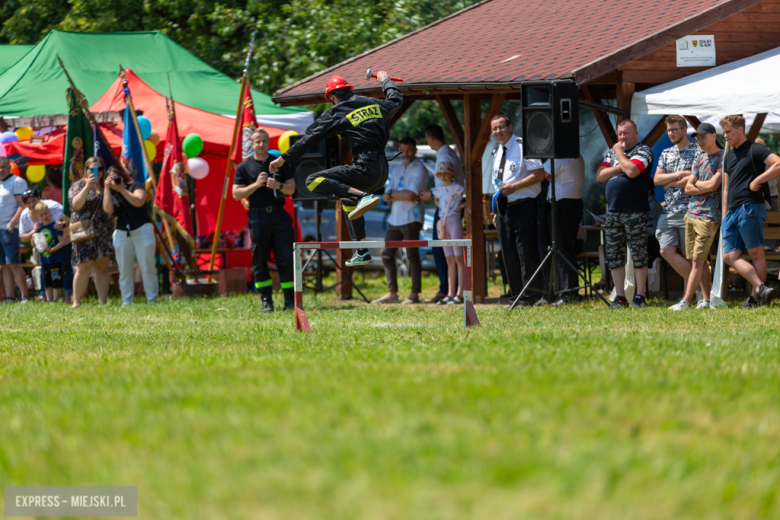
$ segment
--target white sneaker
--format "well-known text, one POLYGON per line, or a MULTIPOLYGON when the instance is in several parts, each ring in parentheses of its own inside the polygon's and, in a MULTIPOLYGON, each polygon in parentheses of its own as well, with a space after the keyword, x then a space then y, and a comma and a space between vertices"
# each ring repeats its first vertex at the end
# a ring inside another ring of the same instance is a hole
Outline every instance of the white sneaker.
POLYGON ((356 207, 348 216, 349 220, 354 220, 364 215, 368 211, 374 208, 379 205, 381 201, 378 197, 372 195, 368 195, 360 198, 356 207))
POLYGON ((710 303, 709 301, 701 299, 698 303, 696 309, 707 309, 711 308, 710 303))
POLYGON ((690 306, 690 305, 687 301, 683 300, 681 300, 676 304, 668 308, 671 310, 676 311, 680 311, 687 310, 690 306))

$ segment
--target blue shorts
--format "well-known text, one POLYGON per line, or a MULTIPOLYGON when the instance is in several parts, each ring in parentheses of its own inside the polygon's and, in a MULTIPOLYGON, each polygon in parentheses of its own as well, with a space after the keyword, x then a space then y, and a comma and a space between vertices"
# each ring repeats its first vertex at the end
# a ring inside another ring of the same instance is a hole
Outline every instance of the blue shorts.
POLYGON ((764 223, 767 217, 767 210, 765 204, 744 204, 735 209, 728 210, 722 224, 722 234, 724 242, 724 254, 737 250, 743 251, 764 245, 764 223))
POLYGON ((20 238, 19 229, 15 228, 13 232, 9 232, 4 228, 0 230, 0 265, 19 264, 20 262, 20 238))

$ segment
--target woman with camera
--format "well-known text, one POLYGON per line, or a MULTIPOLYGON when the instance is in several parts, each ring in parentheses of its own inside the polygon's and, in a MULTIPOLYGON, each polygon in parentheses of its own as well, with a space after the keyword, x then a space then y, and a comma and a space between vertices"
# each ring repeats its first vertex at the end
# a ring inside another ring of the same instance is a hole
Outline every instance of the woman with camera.
POLYGON ((71 224, 70 229, 72 244, 71 262, 76 268, 73 284, 73 308, 78 307, 87 290, 89 284, 90 272, 94 270, 95 284, 100 304, 107 304, 109 285, 108 268, 111 258, 114 254, 114 248, 111 241, 111 234, 114 229, 113 218, 103 210, 104 192, 102 182, 105 177, 105 166, 101 158, 91 157, 86 162, 82 171, 75 170, 80 177, 71 185, 67 195, 71 208, 71 224))
POLYGON ((142 183, 132 180, 127 174, 112 166, 105 181, 106 193, 111 195, 103 197, 103 207, 104 211, 117 217, 117 224, 113 236, 113 241, 119 272, 119 282, 123 306, 132 304, 134 293, 134 267, 137 260, 142 277, 147 303, 156 303, 158 292, 158 282, 155 261, 156 243, 153 224, 146 204, 146 192, 142 183))

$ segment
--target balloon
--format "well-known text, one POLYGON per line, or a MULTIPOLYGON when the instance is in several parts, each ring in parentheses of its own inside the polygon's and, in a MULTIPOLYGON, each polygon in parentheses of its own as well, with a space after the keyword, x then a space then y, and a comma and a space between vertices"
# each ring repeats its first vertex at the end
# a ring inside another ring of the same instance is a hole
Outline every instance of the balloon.
POLYGON ((21 127, 16 129, 14 133, 19 138, 17 139, 21 141, 30 139, 34 134, 33 129, 29 127, 21 127))
POLYGON ((4 146, 0 144, 0 157, 6 157, 7 155, 7 153, 4 146))
POLYGON ((140 128, 142 136, 144 140, 148 139, 152 131, 152 126, 150 120, 145 116, 142 115, 137 117, 138 124, 140 128))
POLYGON ((207 162, 203 159, 199 157, 188 158, 187 165, 187 169, 190 176, 195 179, 203 179, 208 175, 209 171, 209 166, 207 162))
POLYGON ((18 136, 12 131, 9 130, 0 134, 0 143, 6 143, 15 142, 19 140, 18 136))
POLYGON ((282 155, 282 153, 278 150, 268 150, 268 154, 277 157, 282 155))
POLYGON ((153 161, 157 154, 157 149, 153 142, 149 141, 151 140, 145 140, 144 143, 145 149, 148 157, 150 161, 153 161))
POLYGON ((159 145, 160 141, 160 137, 158 133, 156 131, 152 130, 147 140, 151 142, 155 145, 155 147, 159 145))
POLYGON ((184 152, 188 158, 195 158, 202 152, 204 144, 202 138, 197 134, 189 134, 184 138, 182 147, 184 152))
POLYGON ((32 165, 28 166, 26 174, 27 180, 31 183, 37 183, 43 180, 45 176, 46 170, 44 165, 32 165))
POLYGON ((281 135, 278 140, 278 148, 282 153, 286 153, 290 146, 290 137, 299 135, 295 130, 288 130, 281 135))
POLYGON ((20 176, 20 171, 19 167, 15 162, 11 161, 10 162, 10 170, 13 175, 20 176))

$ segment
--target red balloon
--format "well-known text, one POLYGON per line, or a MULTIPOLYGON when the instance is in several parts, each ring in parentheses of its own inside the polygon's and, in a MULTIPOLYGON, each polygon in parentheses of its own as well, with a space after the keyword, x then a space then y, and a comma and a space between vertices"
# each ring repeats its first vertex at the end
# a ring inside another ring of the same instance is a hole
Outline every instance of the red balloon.
POLYGON ((10 170, 13 175, 20 176, 20 169, 18 165, 14 162, 10 160, 10 170))

